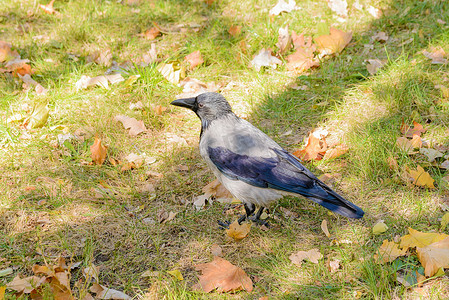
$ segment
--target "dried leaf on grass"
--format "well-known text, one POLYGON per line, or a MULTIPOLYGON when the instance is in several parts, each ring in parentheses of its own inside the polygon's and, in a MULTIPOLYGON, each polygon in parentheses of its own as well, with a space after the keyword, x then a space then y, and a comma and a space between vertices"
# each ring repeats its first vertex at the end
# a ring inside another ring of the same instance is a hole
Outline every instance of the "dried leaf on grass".
POLYGON ((349 151, 349 147, 348 146, 344 144, 341 144, 327 150, 323 158, 325 160, 335 159, 336 158, 344 154, 349 151))
POLYGON ((278 33, 279 33, 278 40, 277 44, 275 45, 279 48, 279 52, 282 54, 289 50, 291 46, 291 37, 289 33, 289 27, 288 25, 285 27, 280 27, 278 33))
POLYGON ((153 27, 147 30, 143 33, 138 34, 138 36, 140 36, 144 38, 149 40, 153 40, 157 38, 160 34, 160 31, 158 27, 153 27))
POLYGON ((430 52, 426 50, 423 50, 422 52, 425 57, 432 60, 431 64, 446 64, 448 63, 447 56, 446 52, 440 47, 436 47, 438 48, 432 48, 430 52))
POLYGON ((90 148, 91 152, 91 157, 93 161, 96 165, 102 165, 104 162, 106 158, 107 154, 107 146, 104 146, 101 141, 102 140, 97 137, 96 136, 93 144, 92 144, 90 148))
POLYGON ((211 247, 211 253, 215 256, 219 256, 221 257, 223 255, 223 251, 221 247, 217 244, 213 244, 211 247))
POLYGON ((327 220, 324 219, 321 224, 321 228, 322 230, 328 238, 331 236, 329 232, 327 224, 327 220))
POLYGON ((400 128, 401 133, 406 137, 411 138, 413 138, 415 134, 416 135, 421 136, 421 134, 427 131, 422 125, 414 121, 413 122, 413 128, 406 124, 402 121, 400 128))
POLYGON ((192 70, 197 66, 203 63, 204 61, 201 54, 199 50, 197 50, 184 57, 184 60, 188 62, 190 65, 190 70, 192 70))
POLYGON ((185 72, 184 67, 180 66, 178 62, 175 62, 171 63, 161 63, 157 68, 157 69, 165 79, 174 84, 178 84, 179 83, 181 79, 185 77, 185 72))
POLYGON ((166 272, 175 278, 180 281, 183 281, 184 279, 182 273, 177 269, 173 269, 175 270, 168 271, 166 272))
POLYGON ((97 283, 95 283, 90 287, 90 291, 96 294, 96 298, 99 299, 108 299, 125 300, 132 299, 131 297, 120 291, 108 288, 105 286, 101 285, 97 283))
POLYGON ((348 5, 346 1, 347 0, 328 0, 328 5, 330 9, 338 15, 343 17, 347 17, 348 15, 348 5))
POLYGON ((433 189, 435 188, 434 183, 435 180, 431 177, 429 173, 424 170, 420 165, 418 165, 416 170, 409 170, 409 175, 413 178, 413 182, 412 183, 417 186, 425 187, 433 189))
POLYGON ((253 289, 253 283, 247 274, 240 268, 231 264, 230 262, 215 255, 213 262, 201 264, 195 266, 195 270, 202 271, 202 275, 199 275, 199 282, 193 286, 193 289, 198 290, 202 290, 207 293, 216 290, 219 292, 230 292, 244 289, 250 293, 253 289))
POLYGON ((310 249, 312 250, 304 251, 299 251, 290 255, 289 259, 296 265, 301 268, 302 263, 304 260, 308 260, 313 263, 317 264, 319 260, 323 258, 323 255, 320 253, 318 249, 310 249))
POLYGON ((43 102, 38 102, 40 103, 35 103, 35 104, 32 111, 30 116, 29 117, 25 119, 24 124, 27 129, 31 129, 43 127, 46 123, 49 117, 49 113, 50 111, 47 105, 47 103, 43 102))
POLYGON ((317 59, 316 61, 313 51, 309 48, 298 48, 295 52, 287 57, 287 68, 289 71, 293 71, 297 74, 301 73, 313 67, 317 67, 321 64, 317 59))
POLYGON ((263 49, 259 51, 259 53, 252 59, 251 64, 258 72, 263 67, 270 67, 274 69, 276 69, 277 65, 282 63, 282 61, 271 54, 271 50, 263 49))
POLYGON ((46 5, 40 4, 39 7, 41 9, 46 13, 49 14, 53 14, 57 13, 53 6, 53 5, 55 1, 56 0, 52 0, 46 5))
POLYGON ((317 160, 321 160, 324 156, 327 150, 327 144, 325 140, 325 138, 320 139, 315 136, 314 134, 310 133, 308 137, 308 140, 306 145, 302 150, 298 150, 292 153, 299 158, 304 161, 317 160))
POLYGON ((384 240, 383 243, 378 250, 374 257, 377 263, 381 263, 381 264, 394 261, 398 257, 406 255, 407 249, 399 249, 399 245, 395 243, 392 241, 384 240))
POLYGON ((212 196, 218 199, 228 199, 232 200, 233 196, 232 195, 221 183, 218 179, 215 179, 215 180, 211 182, 202 188, 202 191, 206 194, 204 195, 208 197, 212 196))
POLYGON ((385 224, 383 220, 381 220, 375 224, 372 229, 372 231, 374 235, 378 235, 383 233, 387 231, 388 230, 388 226, 385 224))
POLYGON ((239 241, 247 236, 250 231, 251 227, 251 223, 244 223, 240 225, 236 219, 234 222, 230 224, 229 229, 226 229, 226 234, 230 237, 234 239, 235 241, 239 241))
POLYGON ((449 236, 445 234, 435 233, 426 233, 420 232, 409 227, 408 229, 409 233, 409 234, 402 237, 401 236, 400 244, 401 248, 406 249, 416 247, 424 247, 436 242, 443 240, 449 236))
POLYGON ((445 230, 446 227, 449 223, 449 213, 445 213, 442 218, 441 221, 441 230, 445 230))
POLYGON ((242 26, 236 25, 231 26, 228 30, 228 33, 232 36, 234 37, 239 35, 241 32, 242 26))
POLYGON ((435 158, 440 158, 444 156, 444 154, 437 150, 430 148, 421 148, 420 151, 421 154, 425 155, 428 159, 429 162, 433 162, 437 159, 435 158))
POLYGON ((147 131, 147 130, 142 120, 138 121, 137 119, 125 116, 126 115, 116 115, 115 120, 122 123, 125 129, 130 129, 128 133, 132 136, 136 136, 147 131))
POLYGON ((369 73, 372 75, 376 74, 378 70, 382 68, 386 63, 387 62, 379 59, 368 59, 367 62, 366 67, 369 73))
POLYGON ((323 35, 316 38, 315 37, 315 41, 322 56, 329 55, 339 53, 348 45, 352 38, 352 32, 345 32, 337 29, 331 26, 329 35, 323 35))
POLYGON ((417 251, 418 257, 421 263, 425 269, 425 275, 429 277, 434 275, 438 270, 440 268, 449 268, 449 237, 447 237, 440 241, 431 244, 425 247, 417 247, 417 251))
POLYGON ((290 12, 295 9, 296 9, 296 2, 293 0, 289 0, 288 3, 283 0, 279 0, 277 4, 272 8, 270 9, 269 14, 270 15, 274 15, 272 16, 278 15, 283 12, 290 12))

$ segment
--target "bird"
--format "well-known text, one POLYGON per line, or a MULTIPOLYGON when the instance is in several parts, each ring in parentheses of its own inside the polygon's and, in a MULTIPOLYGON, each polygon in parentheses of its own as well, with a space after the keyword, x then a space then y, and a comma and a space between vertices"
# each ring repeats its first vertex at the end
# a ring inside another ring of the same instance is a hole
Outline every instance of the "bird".
POLYGON ((221 183, 234 197, 242 202, 246 213, 237 220, 240 225, 245 219, 250 219, 256 222, 263 222, 260 218, 265 208, 287 195, 296 196, 302 196, 336 213, 349 218, 362 218, 364 214, 363 210, 337 193, 319 179, 301 163, 300 159, 289 153, 267 135, 249 122, 237 116, 224 96, 219 93, 207 92, 194 97, 178 99, 171 102, 171 105, 187 108, 193 111, 199 117, 201 124, 199 147, 200 154, 208 166, 221 183), (255 215, 256 206, 260 207, 255 215))

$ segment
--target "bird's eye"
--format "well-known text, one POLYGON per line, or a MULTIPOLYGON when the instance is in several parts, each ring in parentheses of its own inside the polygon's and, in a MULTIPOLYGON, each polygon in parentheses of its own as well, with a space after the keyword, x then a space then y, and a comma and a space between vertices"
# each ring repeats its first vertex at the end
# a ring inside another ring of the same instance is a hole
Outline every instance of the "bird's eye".
POLYGON ((204 106, 204 104, 202 103, 198 103, 198 107, 201 108, 205 107, 204 106))

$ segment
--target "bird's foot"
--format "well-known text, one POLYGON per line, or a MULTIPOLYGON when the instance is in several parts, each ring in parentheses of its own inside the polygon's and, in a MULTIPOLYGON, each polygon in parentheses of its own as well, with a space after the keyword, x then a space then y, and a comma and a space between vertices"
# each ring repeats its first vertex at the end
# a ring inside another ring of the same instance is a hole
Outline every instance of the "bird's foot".
POLYGON ((219 229, 224 230, 231 228, 229 227, 231 223, 230 221, 224 221, 218 220, 219 229))
POLYGON ((257 216, 253 215, 248 218, 248 219, 257 224, 257 225, 264 226, 268 228, 270 228, 270 225, 268 221, 264 219, 257 218, 257 216))

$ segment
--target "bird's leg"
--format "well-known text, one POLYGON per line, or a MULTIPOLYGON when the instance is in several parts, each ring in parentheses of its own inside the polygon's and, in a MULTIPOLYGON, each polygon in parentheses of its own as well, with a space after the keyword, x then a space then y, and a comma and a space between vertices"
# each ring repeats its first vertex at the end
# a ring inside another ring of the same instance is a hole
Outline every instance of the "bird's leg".
POLYGON ((261 206, 257 212, 255 216, 256 217, 251 218, 252 221, 260 225, 264 225, 268 227, 269 227, 269 223, 265 220, 261 220, 260 218, 265 208, 266 207, 261 206))
POLYGON ((238 220, 238 222, 239 224, 248 218, 254 213, 255 209, 255 205, 252 203, 244 203, 244 206, 246 214, 241 216, 238 220))

